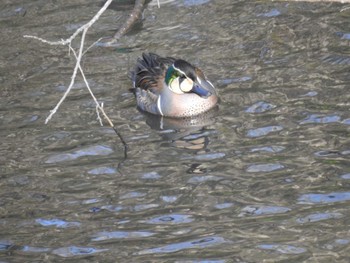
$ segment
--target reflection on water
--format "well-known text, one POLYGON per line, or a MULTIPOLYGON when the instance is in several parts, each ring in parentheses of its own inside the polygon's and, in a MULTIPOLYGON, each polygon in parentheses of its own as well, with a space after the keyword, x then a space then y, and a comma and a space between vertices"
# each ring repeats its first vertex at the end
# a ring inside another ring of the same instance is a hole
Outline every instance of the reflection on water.
MULTIPOLYGON (((350 34, 348 19, 350 12, 348 5, 332 3, 283 2, 269 1, 196 0, 162 1, 159 10, 156 1, 150 1, 144 13, 144 20, 112 49, 98 47, 89 50, 83 61, 85 73, 97 98, 104 103, 105 109, 128 145, 128 158, 124 161, 124 147, 112 129, 99 126, 95 114, 95 107, 80 79, 49 125, 44 125, 44 120, 69 83, 74 61, 65 48, 53 48, 22 37, 26 33, 54 40, 67 37, 99 9, 97 1, 2 1, 0 8, 2 60, 0 67, 0 175, 0 257, 2 262, 73 261, 94 262, 348 262, 350 237, 348 229, 350 186, 349 44, 350 34), (135 60, 144 51, 183 58, 202 68, 218 89, 220 100, 219 108, 195 118, 171 119, 145 114, 137 110, 134 95, 128 91, 132 84, 127 76, 135 60)), ((87 46, 99 38, 110 35, 127 16, 133 1, 116 1, 116 5, 108 10, 88 33, 87 46)))
POLYGON ((155 254, 171 253, 176 252, 183 250, 194 249, 203 249, 207 247, 218 245, 226 242, 225 241, 222 237, 210 237, 208 238, 204 238, 202 239, 189 241, 185 242, 175 243, 168 245, 150 249, 143 250, 139 252, 136 253, 136 255, 155 254))

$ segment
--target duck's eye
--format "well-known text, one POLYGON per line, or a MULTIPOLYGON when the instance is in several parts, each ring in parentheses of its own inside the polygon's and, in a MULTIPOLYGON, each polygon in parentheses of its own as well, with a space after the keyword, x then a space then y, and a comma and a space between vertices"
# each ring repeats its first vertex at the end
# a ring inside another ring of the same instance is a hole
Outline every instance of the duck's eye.
POLYGON ((181 83, 187 78, 184 76, 179 76, 179 82, 181 86, 181 83))

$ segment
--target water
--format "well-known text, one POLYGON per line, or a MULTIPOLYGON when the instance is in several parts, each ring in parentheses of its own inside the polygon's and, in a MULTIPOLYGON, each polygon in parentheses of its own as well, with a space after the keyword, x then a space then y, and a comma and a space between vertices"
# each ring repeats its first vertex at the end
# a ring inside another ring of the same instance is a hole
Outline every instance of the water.
MULTIPOLYGON (((83 64, 89 83, 128 145, 127 159, 124 161, 124 148, 114 131, 107 127, 100 127, 96 117, 94 105, 80 77, 69 96, 48 124, 44 124, 45 119, 68 86, 74 64, 74 58, 65 47, 52 47, 21 36, 29 34, 55 40, 68 37, 100 8, 96 1, 51 2, 39 0, 26 2, 4 0, 0 5, 1 37, 0 88, 1 183, 0 192, 0 258, 2 262, 302 262, 349 262, 350 145, 349 48, 348 5, 319 3, 220 0, 216 1, 162 1, 160 10, 155 1, 151 2, 144 13, 144 22, 119 41, 119 46, 114 48, 93 48, 85 56, 83 64), (219 108, 199 118, 183 120, 167 120, 143 114, 137 110, 134 97, 129 91, 131 83, 127 75, 135 60, 144 50, 184 58, 201 67, 211 81, 217 86, 221 100, 219 108)), ((110 35, 127 16, 131 7, 126 4, 108 10, 87 35, 87 46, 101 37, 110 35)))

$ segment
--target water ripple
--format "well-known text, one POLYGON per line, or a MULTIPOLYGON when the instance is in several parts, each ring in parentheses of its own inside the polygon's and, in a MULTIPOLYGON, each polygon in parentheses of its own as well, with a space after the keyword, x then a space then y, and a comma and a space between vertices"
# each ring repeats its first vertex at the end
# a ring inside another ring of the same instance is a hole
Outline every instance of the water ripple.
POLYGON ((248 137, 254 138, 264 136, 270 133, 279 131, 283 130, 283 127, 281 126, 268 126, 264 127, 253 129, 248 130, 247 134, 247 138, 248 137))
POLYGON ((247 172, 253 173, 262 172, 270 172, 282 169, 286 168, 285 167, 285 166, 279 163, 267 163, 265 164, 255 164, 251 165, 247 168, 247 172))
POLYGON ((133 210, 137 212, 146 210, 155 208, 159 207, 159 204, 154 203, 150 203, 148 204, 139 204, 134 206, 133 209, 133 210))
POLYGON ((43 226, 47 227, 54 226, 58 228, 62 228, 79 227, 81 224, 78 222, 69 222, 64 220, 58 219, 44 219, 38 218, 40 219, 36 219, 35 222, 43 226))
POLYGON ((262 152, 277 153, 282 151, 285 150, 286 147, 282 146, 277 146, 273 145, 271 146, 267 146, 254 148, 249 151, 252 152, 262 152))
POLYGON ((187 6, 192 6, 205 4, 211 1, 212 0, 184 0, 184 5, 187 6))
POLYGON ((346 125, 350 125, 350 118, 349 119, 345 119, 341 122, 346 125))
POLYGON ((276 105, 271 104, 267 102, 262 101, 258 101, 246 109, 245 112, 250 113, 260 113, 268 111, 273 109, 276 108, 276 105))
POLYGON ((333 203, 338 202, 349 201, 350 199, 350 192, 331 192, 333 193, 317 194, 313 193, 301 195, 298 199, 299 204, 310 204, 329 203, 333 203))
POLYGON ((271 250, 284 254, 301 254, 307 252, 307 250, 303 248, 289 245, 270 244, 263 244, 258 246, 258 248, 265 250, 271 250))
POLYGON ((239 83, 248 81, 252 80, 252 77, 248 76, 242 76, 244 77, 234 78, 230 78, 219 80, 218 79, 218 84, 221 85, 228 85, 234 83, 239 83))
POLYGON ((315 222, 330 219, 335 219, 342 218, 344 215, 340 213, 314 213, 316 214, 311 214, 305 217, 299 218, 296 220, 297 222, 302 224, 307 223, 315 222))
POLYGON ((71 153, 63 153, 51 156, 44 162, 49 164, 62 162, 75 160, 76 159, 80 157, 87 156, 101 156, 108 155, 114 152, 114 151, 111 147, 100 145, 94 145, 96 146, 85 147, 87 148, 80 149, 71 153))
POLYGON ((336 35, 342 39, 349 40, 350 40, 350 33, 338 32, 336 32, 336 35))
POLYGON ((345 55, 331 54, 326 56, 325 55, 322 59, 324 62, 329 63, 335 65, 343 65, 350 64, 350 57, 345 55))
POLYGON ((161 198, 164 202, 169 203, 173 203, 177 201, 179 197, 177 196, 161 196, 161 198))
POLYGON ((217 245, 228 242, 224 238, 220 237, 216 237, 215 236, 211 237, 207 237, 190 241, 183 242, 170 244, 165 246, 158 247, 150 249, 146 249, 136 253, 137 255, 156 254, 171 253, 187 249, 195 249, 193 248, 201 249, 217 245))
POLYGON ((29 246, 25 246, 21 247, 21 249, 22 252, 35 253, 43 253, 48 252, 52 249, 48 248, 35 247, 29 246))
POLYGON ((52 253, 59 256, 66 258, 70 257, 83 256, 87 255, 87 256, 98 253, 106 251, 108 251, 108 249, 98 249, 91 247, 82 247, 71 246, 67 247, 64 247, 56 249, 53 250, 52 253))
POLYGON ((151 232, 145 231, 114 231, 110 232, 104 231, 106 232, 100 232, 95 235, 94 238, 90 239, 93 241, 103 241, 113 239, 134 239, 148 237, 155 235, 156 234, 151 232))
POLYGON ((239 216, 252 215, 258 215, 256 216, 264 215, 277 214, 286 213, 290 211, 291 211, 291 209, 287 207, 277 206, 247 206, 242 209, 240 214, 239 215, 239 216))
POLYGON ((314 156, 323 157, 338 157, 345 156, 350 154, 350 151, 348 150, 343 151, 331 150, 326 150, 324 151, 320 151, 313 153, 316 155, 314 156))
POLYGON ((272 9, 271 11, 264 13, 256 15, 259 17, 276 17, 280 15, 281 15, 281 11, 280 11, 277 9, 272 9))
POLYGON ((0 240, 0 252, 5 251, 10 249, 13 245, 10 241, 4 240, 0 240))
POLYGON ((147 204, 136 204, 135 206, 131 206, 113 205, 107 205, 99 207, 95 207, 91 209, 90 208, 90 212, 98 212, 103 209, 104 210, 106 210, 110 212, 117 213, 124 211, 133 212, 137 212, 146 210, 159 207, 159 204, 154 203, 151 203, 147 204))
POLYGON ((161 178, 161 174, 160 176, 157 172, 148 172, 150 173, 146 173, 142 175, 142 179, 159 179, 161 178))
POLYGON ((234 204, 232 203, 219 203, 221 204, 216 204, 214 207, 217 209, 224 209, 232 207, 234 204))
POLYGON ((169 215, 164 215, 157 217, 155 217, 145 221, 145 223, 152 224, 180 224, 193 222, 194 220, 191 215, 177 214, 167 214, 169 215))
POLYGON ((322 124, 331 123, 340 122, 341 119, 340 116, 336 115, 330 115, 324 116, 317 114, 312 114, 308 116, 303 120, 301 122, 300 120, 300 124, 320 123, 322 124))
POLYGON ((127 209, 123 206, 121 205, 106 205, 104 206, 103 206, 100 208, 108 211, 111 212, 120 212, 124 210, 125 210, 127 209))
POLYGON ((341 175, 342 180, 343 179, 347 179, 346 180, 350 179, 350 173, 346 173, 348 174, 341 175))
POLYGON ((318 92, 316 91, 310 91, 305 94, 299 96, 301 97, 313 97, 318 95, 318 92))
POLYGON ((92 169, 88 171, 88 174, 100 175, 103 174, 113 174, 117 173, 117 169, 112 167, 99 167, 92 169))
POLYGON ((221 153, 219 152, 217 153, 213 153, 203 154, 195 155, 194 158, 195 160, 202 161, 207 161, 219 159, 223 158, 227 155, 225 153, 221 153))
POLYGON ((209 175, 207 176, 197 176, 191 177, 188 181, 188 183, 193 184, 197 184, 210 181, 219 181, 223 179, 222 177, 215 176, 209 175))
POLYGON ((338 248, 345 247, 343 246, 348 246, 350 242, 350 240, 348 239, 338 239, 334 240, 334 241, 323 246, 325 249, 332 250, 338 248))
POLYGON ((138 198, 143 197, 147 195, 146 193, 136 192, 130 192, 125 194, 121 196, 120 195, 120 199, 125 199, 138 198))

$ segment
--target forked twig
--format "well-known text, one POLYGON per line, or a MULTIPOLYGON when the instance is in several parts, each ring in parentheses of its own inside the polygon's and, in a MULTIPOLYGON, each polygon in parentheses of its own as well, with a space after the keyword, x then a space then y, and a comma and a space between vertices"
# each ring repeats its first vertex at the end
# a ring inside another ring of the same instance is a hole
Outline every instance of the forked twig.
MULTIPOLYGON (((103 107, 103 103, 99 103, 92 91, 81 66, 81 62, 82 58, 85 54, 96 42, 84 51, 84 45, 87 31, 99 18, 108 7, 113 0, 108 0, 93 18, 87 23, 82 26, 74 32, 72 36, 67 39, 58 41, 50 41, 36 36, 26 35, 23 37, 35 39, 47 44, 52 45, 68 45, 69 49, 74 55, 76 59, 76 63, 73 71, 70 83, 67 89, 59 101, 56 105, 50 112, 48 116, 45 121, 45 125, 49 122, 53 116, 57 111, 68 95, 74 85, 78 70, 79 70, 82 76, 86 86, 96 105, 97 118, 102 126, 102 121, 99 114, 99 110, 103 115, 109 125, 115 131, 122 143, 124 148, 124 161, 127 157, 127 151, 128 147, 124 139, 120 133, 115 127, 111 120, 105 112, 103 107), (79 33, 82 33, 78 53, 72 48, 71 43, 79 33)), ((118 167, 121 165, 119 163, 118 167)))
POLYGON ((71 52, 73 52, 76 58, 76 63, 72 75, 70 83, 67 89, 59 101, 56 105, 50 112, 49 116, 45 119, 45 124, 47 124, 55 113, 56 113, 60 106, 66 98, 74 85, 78 69, 79 69, 82 75, 84 80, 87 87, 99 110, 101 111, 111 127, 114 127, 113 123, 108 117, 102 108, 93 94, 86 79, 80 64, 82 58, 86 51, 83 53, 86 34, 88 30, 99 18, 108 7, 113 0, 107 0, 103 6, 90 21, 79 28, 74 32, 72 36, 67 39, 58 41, 49 41, 45 39, 39 37, 28 35, 23 36, 26 38, 30 38, 35 39, 47 44, 52 45, 68 45, 71 52), (78 52, 78 54, 76 54, 75 50, 71 47, 71 43, 74 39, 82 31, 82 35, 78 52))

